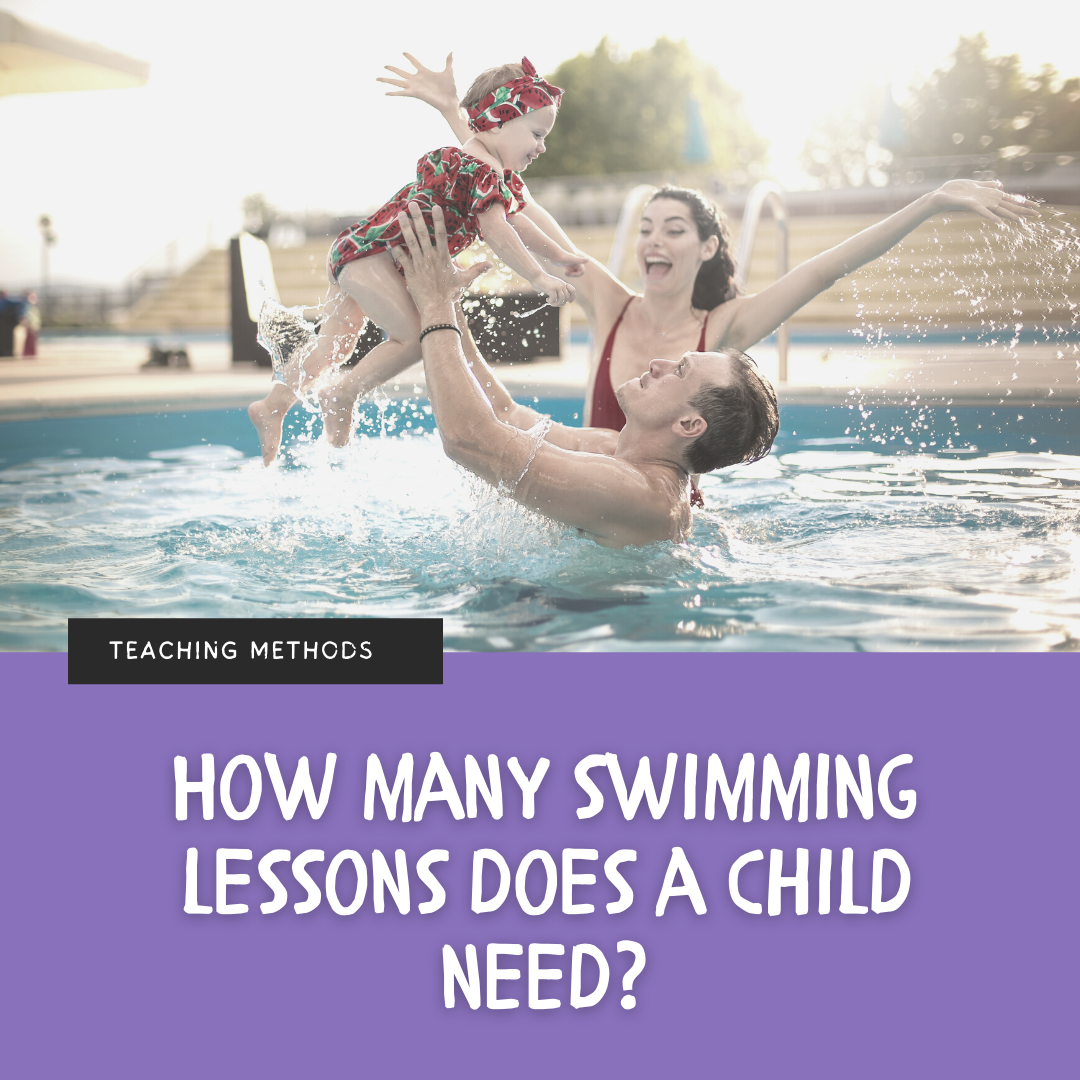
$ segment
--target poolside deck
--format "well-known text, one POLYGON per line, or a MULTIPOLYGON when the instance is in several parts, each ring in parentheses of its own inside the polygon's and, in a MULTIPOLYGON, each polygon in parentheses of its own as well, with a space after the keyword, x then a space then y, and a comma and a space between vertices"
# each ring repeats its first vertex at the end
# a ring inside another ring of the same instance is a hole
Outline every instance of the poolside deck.
MULTIPOLYGON (((856 395, 879 405, 912 401, 992 405, 1009 401, 1026 405, 1080 405, 1080 345, 1022 344, 1010 352, 1004 345, 924 344, 860 350, 849 344, 836 344, 837 339, 795 342, 789 352, 789 382, 777 386, 782 404, 839 404, 856 395)), ((43 341, 38 359, 0 359, 0 421, 217 409, 242 407, 264 394, 269 381, 268 370, 232 366, 228 342, 195 340, 187 345, 192 368, 139 370, 149 351, 145 342, 54 338, 43 341)), ((583 396, 588 370, 588 346, 571 344, 563 361, 500 366, 499 373, 511 392, 523 399, 583 396)), ((408 370, 388 391, 400 397, 425 392, 420 365, 408 370)), ((777 369, 776 346, 764 344, 752 350, 764 373, 775 379, 777 369)))

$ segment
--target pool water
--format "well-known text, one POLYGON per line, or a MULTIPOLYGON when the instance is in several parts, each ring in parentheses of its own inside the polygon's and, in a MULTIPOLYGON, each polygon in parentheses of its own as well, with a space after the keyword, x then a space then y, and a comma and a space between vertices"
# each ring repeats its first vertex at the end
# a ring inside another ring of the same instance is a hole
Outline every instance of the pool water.
MULTIPOLYGON (((363 435, 342 452, 312 440, 300 416, 293 422, 284 466, 265 471, 242 411, 0 424, 0 649, 64 650, 68 616, 442 616, 448 650, 874 650, 951 649, 1049 650, 1080 648, 1080 408, 1032 409, 1026 417, 980 409, 876 411, 876 430, 892 433, 883 446, 858 427, 849 409, 786 406, 775 452, 761 462, 703 478, 704 501, 689 541, 614 552, 529 514, 462 472, 444 457, 423 403, 405 401, 366 411, 363 435)), ((543 402, 560 419, 569 420, 580 401, 543 402)))

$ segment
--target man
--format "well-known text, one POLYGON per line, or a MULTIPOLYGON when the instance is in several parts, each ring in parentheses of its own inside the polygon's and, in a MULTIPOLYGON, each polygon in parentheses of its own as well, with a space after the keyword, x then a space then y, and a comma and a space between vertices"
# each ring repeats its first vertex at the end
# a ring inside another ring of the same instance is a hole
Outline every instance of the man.
POLYGON ((685 538, 690 528, 691 474, 758 459, 767 453, 779 427, 775 391, 746 355, 733 350, 716 353, 687 353, 678 361, 652 360, 647 371, 619 387, 617 395, 628 422, 621 432, 595 428, 578 429, 552 424, 543 437, 530 431, 542 417, 533 410, 514 402, 477 351, 457 302, 463 288, 488 267, 482 264, 461 272, 450 259, 441 210, 433 208, 434 239, 430 238, 418 204, 398 216, 407 248, 392 249, 420 315, 422 350, 430 401, 447 455, 518 502, 561 523, 578 528, 604 546, 618 547, 685 538))

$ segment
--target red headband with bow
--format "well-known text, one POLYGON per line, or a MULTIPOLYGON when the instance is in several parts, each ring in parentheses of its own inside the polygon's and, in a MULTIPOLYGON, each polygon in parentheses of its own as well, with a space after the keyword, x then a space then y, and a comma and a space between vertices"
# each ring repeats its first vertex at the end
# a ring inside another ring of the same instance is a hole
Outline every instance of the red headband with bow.
POLYGON ((563 91, 538 76, 536 70, 526 56, 522 58, 524 75, 491 91, 474 106, 468 107, 469 125, 475 133, 499 128, 506 121, 550 105, 557 107, 563 91))

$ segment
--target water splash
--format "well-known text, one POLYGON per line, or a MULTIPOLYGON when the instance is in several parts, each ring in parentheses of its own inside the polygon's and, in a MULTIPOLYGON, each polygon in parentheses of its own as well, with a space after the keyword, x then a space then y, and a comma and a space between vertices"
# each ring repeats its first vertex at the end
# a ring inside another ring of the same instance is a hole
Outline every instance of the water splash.
POLYGON ((1066 213, 1045 207, 1041 217, 1000 227, 966 220, 934 219, 845 285, 855 303, 857 354, 866 372, 848 395, 852 436, 888 448, 977 450, 977 441, 960 437, 953 408, 956 403, 1025 408, 1073 401, 1080 392, 1080 306, 1069 290, 1080 275, 1080 235, 1066 213), (883 421, 882 406, 901 406, 904 416, 883 421))
POLYGON ((515 311, 511 313, 513 318, 522 319, 528 318, 544 310, 549 304, 545 303, 537 307, 525 312, 515 311))
POLYGON ((895 454, 796 445, 760 462, 702 478, 708 511, 696 513, 691 540, 613 552, 527 511, 448 461, 435 434, 381 439, 363 434, 342 452, 320 443, 296 444, 292 468, 270 471, 233 448, 206 445, 156 453, 148 459, 47 457, 0 472, 0 647, 62 648, 68 615, 341 616, 433 615, 445 619, 447 647, 468 649, 732 649, 1075 648, 1080 639, 1080 455, 1042 453, 981 455, 895 454))
POLYGON ((352 356, 356 342, 353 334, 339 335, 335 338, 327 369, 319 378, 310 379, 303 377, 303 366, 319 344, 319 332, 345 299, 340 293, 313 307, 304 306, 286 307, 268 296, 260 308, 257 341, 270 354, 274 380, 291 388, 308 411, 318 411, 318 390, 324 379, 352 356), (317 317, 310 321, 305 314, 313 309, 317 317))

